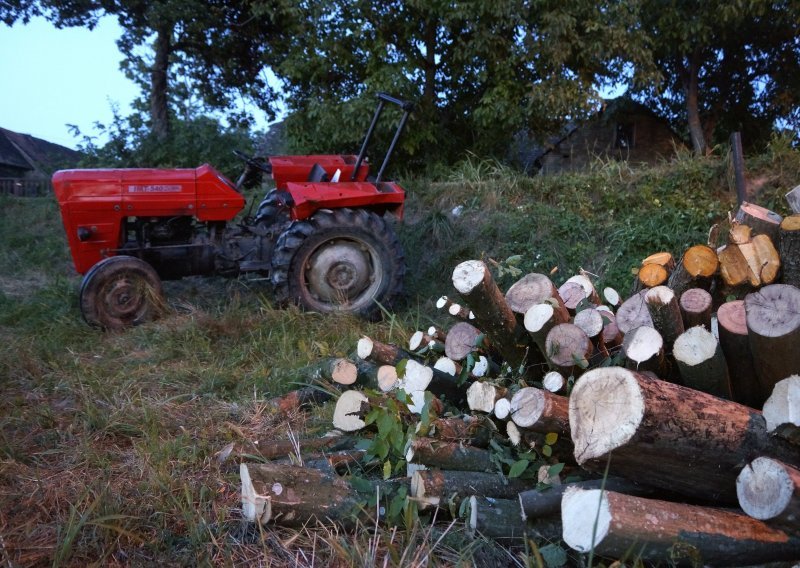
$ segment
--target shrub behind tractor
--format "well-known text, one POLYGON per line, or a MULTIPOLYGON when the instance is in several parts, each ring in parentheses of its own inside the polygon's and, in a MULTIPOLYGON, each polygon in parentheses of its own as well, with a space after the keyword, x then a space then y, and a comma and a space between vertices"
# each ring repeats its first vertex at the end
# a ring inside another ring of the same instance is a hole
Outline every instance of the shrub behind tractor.
POLYGON ((80 308, 87 323, 107 329, 122 329, 154 318, 163 303, 162 281, 197 275, 235 276, 251 273, 270 280, 278 303, 294 303, 316 312, 348 312, 367 317, 375 316, 381 305, 389 306, 402 290, 405 257, 389 218, 402 219, 405 191, 397 184, 382 178, 413 107, 411 103, 380 93, 377 107, 358 155, 326 155, 253 157, 234 151, 245 162, 244 172, 234 184, 207 163, 195 169, 119 169, 65 170, 54 173, 53 183, 75 267, 84 276, 80 290, 80 308), (371 177, 366 157, 368 146, 386 103, 399 105, 403 112, 378 173, 371 177), (264 174, 271 175, 275 183, 253 214, 234 220, 246 207, 242 189, 259 185, 264 174))

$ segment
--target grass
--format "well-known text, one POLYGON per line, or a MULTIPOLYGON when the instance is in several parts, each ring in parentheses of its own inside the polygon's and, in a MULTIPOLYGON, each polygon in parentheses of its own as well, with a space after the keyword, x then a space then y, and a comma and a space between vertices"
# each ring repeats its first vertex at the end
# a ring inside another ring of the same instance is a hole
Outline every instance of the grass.
MULTIPOLYGON (((558 284, 582 267, 626 295, 632 268, 645 256, 662 248, 678 254, 688 245, 704 241, 709 224, 723 218, 733 202, 726 153, 700 160, 679 157, 654 169, 633 170, 617 163, 599 163, 588 173, 529 179, 494 163, 471 159, 442 181, 408 179, 407 221, 400 229, 410 268, 407 300, 392 317, 376 323, 275 309, 261 284, 247 280, 190 279, 166 285, 171 307, 168 317, 124 333, 102 333, 83 324, 76 301, 80 280, 72 268, 57 209, 51 198, 0 198, 0 420, 0 566, 137 565, 226 565, 259 563, 266 566, 451 565, 542 565, 538 549, 511 549, 468 540, 460 526, 418 524, 408 530, 368 527, 351 534, 324 525, 295 530, 251 526, 240 521, 238 461, 253 451, 252 441, 287 437, 290 430, 310 435, 329 429, 331 409, 291 416, 273 415, 264 401, 302 381, 301 367, 320 357, 350 355, 361 334, 404 344, 410 331, 443 321, 431 304, 441 293, 451 293, 448 274, 459 261, 482 256, 501 261, 520 254, 522 271, 551 272, 558 284)), ((776 142, 765 154, 751 159, 749 172, 763 181, 756 201, 784 212, 780 197, 800 179, 799 153, 776 142)), ((504 288, 514 279, 510 274, 500 279, 504 288)))

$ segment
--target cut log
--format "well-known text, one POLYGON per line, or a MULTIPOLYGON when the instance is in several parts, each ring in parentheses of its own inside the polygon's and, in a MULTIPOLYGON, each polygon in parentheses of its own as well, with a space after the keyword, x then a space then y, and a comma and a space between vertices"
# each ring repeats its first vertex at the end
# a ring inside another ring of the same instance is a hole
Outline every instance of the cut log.
POLYGON ((656 491, 651 487, 637 484, 632 481, 613 477, 604 479, 594 479, 553 486, 542 489, 533 489, 519 493, 519 501, 523 519, 534 519, 559 515, 561 509, 562 497, 569 488, 587 490, 593 489, 620 492, 630 495, 644 496, 653 495, 656 491))
POLYGON ((383 392, 390 392, 399 387, 399 379, 396 366, 392 365, 383 365, 378 368, 377 375, 377 381, 379 390, 383 392))
POLYGON ((511 499, 488 499, 472 495, 469 502, 469 513, 467 517, 467 533, 473 537, 477 535, 493 539, 501 543, 510 543, 523 541, 529 539, 548 541, 555 541, 561 534, 561 524, 559 519, 555 518, 527 522, 523 520, 520 514, 518 501, 511 499))
POLYGON ((597 344, 598 341, 602 339, 602 333, 604 325, 603 317, 599 310, 592 308, 588 308, 579 312, 575 315, 573 323, 582 330, 593 343, 597 344))
POLYGON ((668 280, 668 286, 672 289, 676 296, 680 297, 687 289, 698 287, 709 289, 714 275, 717 271, 719 263, 716 251, 705 245, 695 245, 687 250, 668 280))
POLYGON ((584 288, 580 283, 567 281, 558 289, 559 296, 562 298, 564 305, 570 314, 574 315, 579 304, 584 301, 589 301, 584 288))
POLYGON ((499 399, 504 397, 507 390, 503 387, 498 387, 487 382, 482 382, 476 381, 471 384, 467 391, 467 403, 470 410, 487 413, 493 413, 495 406, 495 402, 499 399))
POLYGON ((623 350, 626 360, 625 366, 630 369, 636 370, 640 372, 650 371, 660 377, 666 377, 666 364, 663 339, 661 335, 656 329, 649 327, 640 327, 633 330, 626 335, 623 342, 623 350))
POLYGON ((800 185, 795 187, 791 190, 785 195, 787 202, 792 212, 796 214, 800 214, 800 185))
POLYGON ((510 409, 513 422, 519 427, 542 433, 549 433, 554 432, 560 435, 568 435, 569 431, 568 410, 568 399, 545 390, 532 387, 525 387, 516 392, 511 399, 510 409))
POLYGON ((338 400, 334 411, 333 420, 334 427, 344 432, 353 432, 364 428, 366 424, 362 418, 366 413, 369 407, 369 398, 361 392, 356 390, 348 390, 341 394, 338 400))
POLYGON ((657 264, 646 264, 640 268, 637 274, 637 282, 633 291, 637 292, 643 289, 648 289, 657 286, 663 285, 668 281, 669 273, 665 267, 657 264))
POLYGON ((793 286, 782 284, 773 284, 748 295, 745 299, 746 320, 750 345, 757 375, 763 392, 771 392, 776 383, 794 374, 800 374, 800 290, 793 286))
POLYGON ((460 443, 469 446, 484 448, 488 446, 490 441, 497 431, 496 425, 485 415, 473 416, 438 418, 432 422, 427 434, 440 440, 460 443))
POLYGON ((414 359, 414 356, 402 349, 394 345, 383 343, 365 336, 360 339, 357 344, 357 356, 362 359, 372 362, 378 365, 396 365, 404 359, 414 359))
POLYGON ((711 330, 712 297, 709 292, 700 288, 694 288, 686 291, 680 298, 680 308, 685 330, 697 326, 703 326, 711 330))
POLYGON ((621 493, 574 489, 566 492, 562 501, 563 538, 566 544, 578 552, 585 553, 593 549, 596 555, 616 558, 633 555, 640 560, 662 561, 669 558, 671 562, 720 566, 746 566, 782 560, 794 560, 800 555, 800 539, 740 513, 625 495, 621 493))
POLYGON ((450 375, 455 377, 459 375, 461 371, 461 366, 447 356, 437 358, 433 368, 442 372, 450 375))
POLYGON ((603 298, 612 309, 616 309, 621 303, 621 297, 619 293, 614 288, 610 287, 603 288, 603 298))
MULTIPOLYGON (((315 469, 283 464, 252 464, 242 463, 239 468, 242 487, 242 513, 246 520, 264 524, 271 523, 287 526, 303 526, 315 520, 325 523, 333 521, 348 526, 354 526, 362 508, 361 504, 367 496, 358 493, 344 477, 315 469)), ((379 491, 386 497, 407 482, 400 480, 390 482, 376 483, 371 495, 379 491)), ((362 521, 369 518, 369 513, 361 515, 362 521)))
POLYGON ((554 393, 559 393, 565 390, 566 386, 566 380, 563 375, 562 375, 556 371, 551 371, 546 374, 543 379, 543 387, 548 391, 554 393))
POLYGON ((542 355, 546 355, 546 341, 547 335, 551 329, 555 326, 569 321, 569 315, 556 309, 551 303, 544 303, 532 307, 526 312, 524 320, 524 326, 535 343, 539 348, 542 355))
POLYGON ((428 390, 437 397, 457 406, 463 404, 466 399, 467 385, 459 385, 455 376, 422 364, 410 359, 406 364, 404 375, 401 380, 401 387, 410 395, 415 392, 428 390))
POLYGON ((769 397, 764 404, 763 413, 766 423, 767 431, 778 435, 796 445, 800 445, 800 375, 794 375, 777 383, 769 397))
POLYGON ((323 381, 330 381, 342 385, 352 385, 357 381, 358 369, 354 363, 344 358, 328 357, 320 360, 302 369, 297 372, 298 378, 304 382, 311 383, 323 381))
POLYGON ((545 302, 552 297, 564 310, 563 301, 558 293, 558 290, 549 277, 543 274, 535 273, 529 273, 510 287, 505 295, 506 301, 513 312, 518 315, 518 318, 524 317, 525 313, 533 306, 545 302))
POLYGON ((752 230, 752 235, 767 235, 774 242, 778 242, 778 235, 780 223, 784 219, 780 215, 763 207, 747 202, 742 202, 734 218, 737 223, 749 226, 752 230))
POLYGON ((660 333, 666 345, 671 346, 675 341, 684 331, 683 321, 681 315, 678 299, 670 288, 663 286, 657 286, 647 291, 645 295, 645 300, 653 323, 653 327, 660 333))
POLYGON ((462 296, 475 314, 476 325, 485 332, 492 343, 501 353, 504 359, 515 369, 521 367, 525 361, 527 352, 525 345, 518 343, 517 322, 513 312, 506 302, 504 297, 495 283, 487 266, 479 260, 464 261, 456 267, 452 277, 453 285, 462 296))
POLYGON ((779 254, 783 268, 782 283, 794 286, 800 288, 800 214, 795 214, 784 219, 780 226, 779 249, 779 254))
POLYGON ((588 367, 589 361, 594 351, 594 347, 585 332, 575 324, 565 323, 553 327, 547 335, 545 345, 547 360, 560 372, 566 376, 578 375, 588 367))
MULTIPOLYGON (((781 264, 780 257, 771 239, 766 235, 757 235, 744 242, 737 242, 728 245, 719 251, 718 255, 720 263, 720 274, 725 284, 730 288, 735 288, 743 286, 757 287, 770 284, 776 280, 781 264)), ((748 236, 746 231, 736 237, 737 241, 742 241, 748 236)), ((739 229, 749 229, 744 226, 738 226, 739 229)))
POLYGON ((474 314, 468 308, 464 307, 459 304, 452 301, 446 296, 441 296, 436 303, 436 308, 445 310, 450 315, 457 319, 468 322, 474 320, 475 318, 474 314))
POLYGON ((565 283, 577 283, 584 289, 584 297, 592 304, 599 305, 601 302, 593 283, 585 271, 581 270, 580 274, 570 277, 565 283))
POLYGON ((651 265, 656 265, 664 267, 670 273, 675 267, 675 261, 671 253, 664 251, 655 253, 642 260, 641 264, 642 266, 651 265))
POLYGON ((521 433, 519 429, 514 422, 510 420, 506 422, 506 432, 508 440, 512 445, 516 447, 520 445, 522 441, 522 437, 521 433))
POLYGON ((604 345, 609 349, 612 349, 622 345, 623 339, 623 335, 619 329, 617 323, 617 318, 615 314, 610 311, 599 310, 603 318, 604 324, 602 336, 604 345))
POLYGON ((452 326, 448 332, 445 344, 445 354, 454 361, 462 361, 470 353, 477 350, 480 346, 477 343, 479 339, 483 340, 483 334, 477 327, 465 322, 460 322, 452 326))
POLYGON ((496 400, 493 412, 496 418, 500 420, 509 420, 511 412, 510 398, 504 397, 496 400))
POLYGON ((406 460, 411 463, 416 463, 448 470, 480 472, 496 470, 496 466, 493 462, 489 450, 467 446, 456 442, 444 442, 433 440, 429 438, 417 438, 412 441, 406 454, 406 460))
POLYGON ((731 386, 726 361, 719 343, 712 333, 703 327, 692 327, 684 333, 675 341, 672 352, 682 379, 686 386, 711 394, 728 399, 732 398, 731 386))
POLYGON ((732 391, 732 400, 753 408, 760 408, 769 393, 762 392, 757 377, 749 344, 744 303, 741 299, 720 305, 717 314, 719 342, 726 360, 732 391))
POLYGON ((746 466, 737 478, 737 493, 739 505, 746 514, 756 519, 767 521, 771 524, 784 526, 796 533, 800 523, 800 470, 776 460, 764 457, 759 457, 746 466))
POLYGON ((530 489, 536 485, 536 480, 514 478, 510 479, 498 473, 491 473, 464 471, 424 470, 415 472, 411 479, 411 495, 422 509, 429 507, 444 506, 451 504, 458 505, 462 499, 467 499, 473 495, 501 499, 511 499, 516 498, 519 492, 530 489))
POLYGON ((409 350, 412 351, 433 352, 439 353, 444 352, 444 343, 440 342, 430 335, 420 330, 415 332, 409 339, 409 350))
POLYGON ((616 324, 620 332, 624 335, 636 328, 644 326, 653 327, 653 323, 645 301, 646 291, 641 291, 624 301, 616 313, 616 324))
POLYGON ((589 371, 576 384, 569 399, 569 420, 577 463, 590 470, 600 472, 605 470, 609 454, 613 454, 609 466, 609 474, 639 480, 647 480, 647 484, 701 499, 735 503, 735 477, 754 454, 773 457, 795 466, 800 460, 800 453, 790 443, 767 434, 765 420, 760 412, 730 401, 618 367, 609 367, 589 371))

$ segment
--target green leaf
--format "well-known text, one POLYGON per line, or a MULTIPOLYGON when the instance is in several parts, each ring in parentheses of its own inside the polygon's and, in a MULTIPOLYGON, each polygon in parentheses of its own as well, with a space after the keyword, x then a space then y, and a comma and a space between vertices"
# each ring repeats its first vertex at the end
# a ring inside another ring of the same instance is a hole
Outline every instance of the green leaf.
POLYGON ((554 432, 549 432, 545 437, 545 444, 550 445, 552 445, 551 446, 557 442, 558 438, 558 434, 554 432))
POLYGON ((390 478, 392 473, 392 465, 390 460, 386 460, 384 463, 383 468, 383 479, 385 480, 390 478))
POLYGON ((510 478, 515 478, 520 476, 526 470, 530 463, 528 460, 517 460, 511 467, 508 476, 510 478))
POLYGON ((561 473, 561 472, 564 468, 565 464, 562 462, 563 463, 559 463, 551 465, 548 469, 548 476, 550 477, 554 477, 561 473))
POLYGON ((559 568, 565 565, 568 559, 566 551, 556 544, 549 544, 540 548, 539 552, 543 559, 547 568, 559 568))
POLYGON ((406 368, 408 361, 407 359, 402 359, 402 360, 398 362, 396 366, 396 370, 398 378, 400 378, 404 377, 406 368))
POLYGON ((358 476, 354 475, 349 477, 349 481, 351 485, 358 493, 367 494, 371 494, 374 489, 373 484, 367 480, 358 476))
POLYGON ((546 457, 551 457, 552 455, 552 447, 548 445, 546 445, 542 447, 542 454, 546 457))

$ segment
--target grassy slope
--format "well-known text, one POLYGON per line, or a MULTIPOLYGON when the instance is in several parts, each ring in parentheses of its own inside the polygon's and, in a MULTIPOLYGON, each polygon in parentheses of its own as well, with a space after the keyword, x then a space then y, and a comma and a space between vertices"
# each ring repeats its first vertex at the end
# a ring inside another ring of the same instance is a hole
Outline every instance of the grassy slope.
MULTIPOLYGON (((401 228, 411 274, 408 303, 389 321, 375 324, 274 309, 256 282, 193 279, 167 286, 175 313, 158 322, 120 334, 103 334, 82 324, 77 306, 78 278, 72 270, 55 204, 47 199, 0 199, 0 412, 0 562, 9 557, 14 564, 149 563, 187 564, 240 562, 267 554, 265 564, 323 564, 332 558, 361 564, 371 557, 369 534, 356 538, 327 531, 263 532, 241 525, 237 511, 239 486, 236 459, 219 461, 217 453, 233 441, 237 453, 247 453, 252 440, 286 436, 289 429, 325 430, 330 408, 308 416, 280 417, 265 411, 263 400, 303 380, 297 369, 319 356, 349 354, 361 334, 404 343, 409 331, 438 318, 429 302, 442 293, 450 293, 449 274, 457 262, 482 255, 501 261, 511 255, 522 255, 521 270, 547 272, 558 265, 554 278, 559 284, 581 266, 626 293, 632 268, 644 256, 661 248, 677 253, 694 242, 703 242, 710 223, 724 217, 731 204, 727 162, 719 157, 700 160, 681 159, 653 170, 632 172, 617 164, 599 164, 593 173, 527 180, 490 164, 469 162, 443 183, 409 180, 408 220, 401 228), (464 205, 462 216, 453 219, 449 212, 457 205, 464 205)), ((800 180, 800 154, 779 147, 748 164, 750 175, 765 183, 756 201, 785 213, 780 195, 800 180)), ((422 528, 393 537, 379 532, 376 547, 397 561, 413 547, 428 552, 438 535, 422 528)), ((474 553, 475 546, 455 550, 439 544, 432 557, 447 565, 474 553)))

